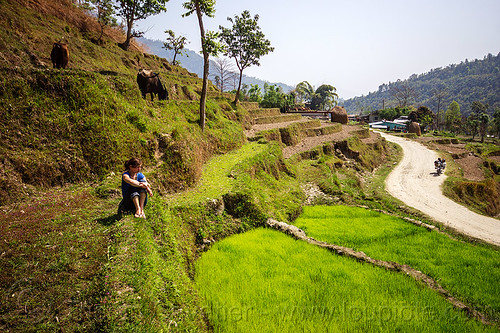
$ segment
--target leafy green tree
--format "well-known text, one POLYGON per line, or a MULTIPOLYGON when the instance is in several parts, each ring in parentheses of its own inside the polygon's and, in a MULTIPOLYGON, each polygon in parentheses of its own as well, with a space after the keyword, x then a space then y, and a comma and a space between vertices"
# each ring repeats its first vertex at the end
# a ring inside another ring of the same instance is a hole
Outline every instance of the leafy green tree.
POLYGON ((424 115, 423 115, 419 118, 419 122, 421 129, 422 133, 429 125, 432 125, 434 121, 434 117, 430 115, 426 114, 424 115))
POLYGON ((336 88, 330 85, 323 84, 316 90, 311 102, 312 109, 321 110, 330 110, 333 106, 337 105, 338 100, 338 96, 336 92, 336 88))
POLYGON ((139 37, 143 35, 143 32, 135 31, 134 32, 133 27, 136 21, 144 19, 152 15, 155 15, 167 10, 165 6, 169 0, 117 0, 118 6, 115 7, 118 13, 125 21, 127 31, 126 32, 126 42, 118 44, 125 50, 129 50, 130 42, 133 37, 139 37))
POLYGON ((250 102, 261 102, 262 100, 262 92, 260 86, 256 84, 251 84, 251 87, 248 92, 250 102))
POLYGON ((500 108, 496 108, 494 113, 493 116, 493 127, 495 131, 497 138, 500 138, 500 108))
POLYGON ((264 95, 260 104, 261 107, 268 108, 279 108, 283 111, 294 104, 295 97, 291 94, 285 94, 282 89, 282 88, 275 85, 270 85, 266 83, 264 85, 264 95))
POLYGON ((478 134, 479 128, 479 121, 477 118, 476 114, 470 114, 469 117, 467 117, 466 125, 468 130, 472 135, 472 140, 474 140, 476 135, 478 134))
POLYGON ((445 114, 445 118, 447 129, 450 130, 455 133, 458 131, 460 125, 461 119, 460 105, 455 101, 453 101, 448 107, 445 114))
POLYGON ((259 16, 257 14, 252 18, 249 11, 245 10, 239 18, 237 15, 233 18, 227 18, 232 24, 232 28, 219 27, 221 31, 220 36, 220 41, 224 44, 225 48, 224 54, 235 59, 239 72, 239 81, 236 95, 234 103, 238 103, 243 71, 252 65, 260 66, 259 59, 263 56, 274 50, 269 40, 265 39, 265 36, 258 25, 259 16))
POLYGON ((400 116, 398 108, 385 108, 387 109, 378 110, 380 119, 383 119, 391 121, 399 117, 400 116))
MULTIPOLYGON (((402 116, 409 116, 412 111, 413 113, 414 109, 410 107, 397 107, 393 108, 388 108, 377 111, 379 112, 379 117, 382 119, 389 120, 391 121, 402 116)), ((418 117, 415 111, 415 120, 416 122, 418 117)))
POLYGON ((484 142, 484 138, 486 134, 488 126, 490 122, 490 118, 488 114, 485 111, 478 116, 480 130, 481 140, 482 144, 484 142))
POLYGON ((486 104, 481 103, 483 102, 477 101, 473 101, 471 104, 471 108, 472 112, 478 115, 479 115, 482 113, 488 112, 487 111, 490 105, 486 104))
POLYGON ((434 119, 434 113, 426 106, 421 106, 415 111, 417 120, 416 120, 420 125, 422 132, 426 129, 425 128, 432 124, 434 119))
POLYGON ((176 56, 178 55, 182 55, 185 45, 189 43, 186 37, 182 36, 177 36, 176 38, 174 31, 170 30, 166 30, 165 32, 168 36, 166 40, 163 45, 163 48, 167 50, 173 50, 174 54, 172 62, 173 66, 177 64, 176 60, 176 56))
POLYGON ((203 15, 210 17, 214 17, 215 13, 215 0, 191 0, 183 4, 184 8, 188 10, 183 16, 184 17, 189 16, 194 13, 197 15, 201 38, 202 51, 204 60, 204 65, 202 89, 200 100, 200 126, 203 131, 205 127, 205 117, 206 101, 208 81, 209 71, 209 55, 216 56, 221 50, 221 46, 216 40, 219 34, 209 31, 205 32, 203 21, 203 15))
POLYGON ((337 104, 338 100, 338 96, 336 92, 336 88, 330 85, 323 84, 315 90, 313 86, 309 83, 306 80, 296 85, 295 91, 299 100, 310 104, 311 108, 315 110, 322 109, 329 109, 337 104))
POLYGON ((97 40, 98 45, 101 41, 102 37, 104 33, 104 27, 111 25, 116 24, 116 18, 113 17, 114 11, 113 0, 89 0, 94 5, 93 9, 95 12, 97 20, 100 26, 101 30, 100 34, 97 40))
POLYGON ((314 98, 315 91, 313 87, 309 82, 305 81, 298 83, 295 89, 299 103, 305 102, 307 103, 311 103, 313 96, 314 98))
POLYGON ((487 112, 488 104, 484 104, 479 101, 474 101, 471 105, 471 111, 472 111, 467 119, 467 126, 473 137, 473 140, 478 133, 482 135, 482 143, 484 139, 484 133, 486 129, 482 127, 488 125, 483 125, 483 121, 489 123, 489 116, 487 120, 483 115, 487 112))

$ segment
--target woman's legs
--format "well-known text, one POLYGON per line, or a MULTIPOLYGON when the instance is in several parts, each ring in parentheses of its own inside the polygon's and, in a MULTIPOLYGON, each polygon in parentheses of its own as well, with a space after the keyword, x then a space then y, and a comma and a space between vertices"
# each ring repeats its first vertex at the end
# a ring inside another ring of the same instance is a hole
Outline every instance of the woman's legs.
POLYGON ((140 204, 140 197, 138 196, 133 196, 132 199, 133 202, 135 207, 136 211, 134 216, 137 217, 141 217, 142 210, 140 204))
POLYGON ((141 191, 140 194, 139 201, 139 205, 141 213, 141 217, 145 218, 144 209, 145 202, 147 195, 146 193, 141 191))
POLYGON ((140 190, 133 192, 130 196, 133 203, 136 211, 134 215, 134 216, 138 218, 140 217, 145 218, 144 211, 144 207, 146 202, 147 196, 146 190, 144 189, 140 189, 140 190))

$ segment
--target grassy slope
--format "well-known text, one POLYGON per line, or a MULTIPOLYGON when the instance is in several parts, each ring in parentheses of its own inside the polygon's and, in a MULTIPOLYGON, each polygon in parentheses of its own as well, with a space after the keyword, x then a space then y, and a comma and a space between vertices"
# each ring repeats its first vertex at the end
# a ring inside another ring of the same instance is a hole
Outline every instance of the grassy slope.
POLYGON ((90 189, 73 186, 61 189, 54 188, 47 195, 36 197, 16 206, 2 206, 2 213, 0 217, 0 226, 2 237, 0 248, 1 255, 0 282, 1 299, 0 306, 0 330, 5 331, 55 331, 61 328, 70 331, 99 331, 106 326, 106 316, 103 306, 108 292, 105 269, 108 257, 108 247, 114 228, 107 217, 108 213, 116 207, 113 201, 96 201, 90 189))
MULTIPOLYGON (((196 123, 198 118, 197 102, 200 80, 181 68, 169 65, 165 60, 136 51, 125 52, 115 45, 124 38, 109 29, 102 45, 94 45, 95 24, 64 0, 29 2, 0 0, 0 47, 0 69, 3 73, 0 89, 1 160, 0 183, 3 235, 10 235, 0 245, 1 260, 0 289, 3 301, 0 316, 0 329, 45 330, 205 330, 209 327, 192 282, 194 271, 193 263, 201 247, 214 240, 255 227, 268 217, 291 221, 300 214, 303 195, 299 188, 300 170, 284 162, 277 144, 243 146, 242 122, 249 116, 241 106, 234 110, 225 98, 214 98, 207 102, 207 128, 202 134, 196 123), (186 190, 201 178, 201 185, 194 196, 156 197, 149 203, 147 221, 114 215, 118 199, 120 164, 132 155, 140 156, 146 163, 146 173, 152 180, 157 192, 164 194, 186 190), (158 70, 172 97, 168 102, 142 101, 135 82, 136 71, 143 67, 158 70), (63 37, 70 43, 71 58, 69 70, 59 71, 47 67, 52 42, 63 37), (215 158, 205 166, 206 178, 202 178, 202 167, 213 155, 236 152, 215 158), (81 184, 75 187, 50 187, 69 183, 81 184), (221 215, 216 208, 222 201, 226 209, 221 215), (23 198, 23 203, 11 203, 23 198)), ((349 189, 360 185, 358 176, 349 172, 339 180, 347 194, 344 201, 354 192, 357 200, 367 199, 362 191, 349 189)), ((323 171, 331 170, 327 160, 323 171)))
POLYGON ((0 70, 3 78, 0 82, 0 126, 2 126, 0 152, 4 158, 1 162, 0 181, 1 204, 12 202, 12 196, 25 197, 34 191, 34 186, 53 186, 76 181, 101 179, 111 171, 118 172, 120 164, 131 156, 140 156, 148 165, 158 165, 163 162, 160 158, 175 160, 175 166, 160 179, 158 185, 164 192, 173 191, 190 185, 200 177, 202 164, 214 153, 222 153, 241 146, 244 139, 238 119, 241 109, 234 112, 225 99, 209 101, 207 108, 207 130, 203 134, 195 124, 198 118, 197 93, 201 88, 201 80, 180 67, 172 66, 165 60, 133 50, 125 52, 115 44, 124 38, 109 28, 101 45, 94 44, 97 26, 92 19, 66 1, 18 2, 0 1, 0 44, 2 51, 0 59, 0 70), (143 101, 134 79, 139 68, 148 68, 159 72, 163 82, 170 92, 171 102, 143 101), (69 43, 70 51, 69 69, 61 71, 51 69, 49 56, 53 41, 62 38, 69 43))
POLYGON ((358 251, 362 251, 373 258, 405 264, 417 269, 439 281, 442 286, 469 304, 473 304, 482 312, 487 314, 493 320, 498 321, 500 317, 500 295, 496 294, 497 283, 500 279, 500 272, 496 269, 499 265, 498 251, 489 246, 478 244, 473 244, 457 241, 443 234, 410 224, 398 218, 360 208, 348 207, 306 207, 303 214, 293 224, 306 231, 308 235, 318 240, 353 248, 358 251))
POLYGON ((328 251, 293 239, 276 231, 259 229, 228 238, 217 244, 196 263, 198 273, 196 280, 215 331, 228 332, 300 332, 304 331, 325 332, 385 332, 389 331, 420 332, 476 332, 495 331, 494 327, 487 327, 466 318, 465 314, 456 310, 444 299, 407 276, 359 263, 354 260, 334 255, 328 251))
MULTIPOLYGON (((454 201, 458 202, 472 210, 488 216, 497 217, 500 215, 500 169, 497 162, 493 161, 489 156, 499 154, 500 148, 499 144, 473 142, 472 140, 464 146, 472 153, 482 158, 482 162, 481 169, 485 177, 484 181, 470 181, 463 178, 463 172, 457 164, 453 163, 446 173, 449 177, 446 180, 443 187, 443 192, 454 201)), ((447 161, 453 161, 449 157, 447 161)))
MULTIPOLYGON (((6 235, 1 244, 1 295, 9 300, 1 304, 0 328, 21 331, 63 329, 92 331, 130 325, 138 327, 150 319, 152 327, 163 327, 165 316, 172 308, 166 307, 149 315, 150 307, 164 299, 176 304, 193 302, 194 292, 189 286, 189 267, 195 254, 197 227, 176 218, 174 225, 162 224, 170 218, 159 197, 151 202, 153 228, 128 218, 120 219, 114 213, 118 203, 119 177, 112 175, 120 172, 123 161, 134 155, 142 158, 158 193, 174 192, 192 185, 200 178, 202 165, 213 155, 236 149, 244 143, 242 126, 237 120, 244 117, 245 109, 233 109, 225 99, 208 100, 206 130, 202 133, 196 123, 198 118, 197 93, 202 82, 180 67, 172 67, 165 60, 136 51, 125 52, 117 47, 112 31, 101 46, 91 43, 94 33, 87 17, 62 1, 22 2, 0 1, 0 42, 2 46, 0 94, 1 151, 0 191, 2 195, 2 235, 6 235), (142 67, 158 70, 173 99, 166 102, 149 102, 141 98, 135 82, 136 70, 142 67), (70 69, 59 71, 46 66, 52 42, 63 37, 70 43, 70 69), (138 308, 125 296, 130 287, 136 293, 158 291, 151 300, 145 295, 138 308), (70 182, 80 183, 75 191, 85 193, 81 197, 66 188, 53 188, 70 182), (181 288, 165 291, 165 284, 172 280, 181 288), (180 254, 165 261, 165 251, 180 254), (164 269, 177 267, 174 278, 164 269), (159 274, 159 280, 150 279, 148 274, 159 274), (100 185, 93 190, 88 187, 89 182, 100 185), (123 322, 122 310, 131 319, 123 322), (115 313, 113 304, 122 305, 115 313), (164 245, 171 240, 178 243, 164 245)), ((198 311, 194 318, 179 321, 181 326, 206 327, 198 311)))
MULTIPOLYGON (((204 239, 215 239, 248 229, 267 216, 262 212, 273 211, 276 219, 292 215, 279 205, 267 204, 260 196, 272 196, 264 190, 257 194, 249 187, 253 182, 241 180, 237 174, 262 173, 265 168, 279 170, 282 166, 281 152, 277 146, 229 155, 215 159, 212 189, 203 194, 220 199, 235 185, 235 198, 228 205, 239 217, 217 215, 206 207, 205 197, 169 208, 161 196, 150 199, 147 222, 126 217, 121 219, 115 213, 119 198, 119 174, 123 161, 133 155, 141 157, 146 165, 146 173, 153 183, 157 194, 173 193, 190 187, 201 178, 203 164, 215 154, 222 154, 241 147, 244 142, 241 120, 247 112, 239 107, 234 110, 225 98, 215 98, 208 101, 206 130, 201 132, 197 123, 200 80, 179 67, 172 67, 164 60, 135 51, 125 52, 117 47, 112 35, 108 35, 101 46, 90 42, 95 33, 81 30, 78 11, 66 8, 63 1, 47 2, 35 12, 29 7, 37 3, 13 3, 0 0, 2 59, 0 92, 2 113, 0 190, 2 194, 2 234, 10 236, 0 244, 2 255, 0 281, 2 300, 0 326, 2 330, 34 331, 41 330, 129 330, 156 331, 170 327, 179 330, 204 331, 207 327, 192 284, 193 262, 204 239), (136 70, 142 67, 158 70, 172 100, 165 102, 143 101, 135 83, 136 70), (70 44, 70 69, 60 71, 45 67, 53 40, 58 40, 62 34, 70 44), (227 188, 217 188, 229 178, 226 171, 217 173, 221 158, 234 173, 227 188), (66 188, 55 187, 70 182, 79 183, 75 190, 86 194, 82 198, 66 188), (88 185, 89 181, 98 186, 92 190, 88 185), (257 158, 258 152, 267 158, 257 158), (13 203, 21 199, 26 203, 13 203)), ((289 200, 295 212, 301 197, 284 194, 282 201, 289 200)), ((274 179, 275 187, 287 185, 274 179)))

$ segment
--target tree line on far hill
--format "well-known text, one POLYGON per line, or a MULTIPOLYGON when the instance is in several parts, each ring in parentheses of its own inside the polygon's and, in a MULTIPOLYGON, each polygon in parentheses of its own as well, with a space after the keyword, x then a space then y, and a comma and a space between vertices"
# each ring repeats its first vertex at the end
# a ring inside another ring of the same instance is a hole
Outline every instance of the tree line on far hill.
POLYGON ((343 102, 348 113, 369 114, 377 111, 380 119, 392 120, 402 115, 413 115, 414 119, 420 123, 421 127, 434 130, 445 130, 453 134, 465 134, 473 136, 480 135, 483 141, 486 134, 491 133, 500 138, 500 52, 496 57, 489 53, 483 60, 465 61, 457 65, 453 64, 445 68, 432 69, 429 73, 418 75, 414 74, 407 80, 380 85, 378 91, 370 93, 366 96, 356 97, 343 102))
POLYGON ((412 106, 417 107, 424 105, 437 114, 441 112, 454 101, 461 105, 461 113, 466 116, 473 112, 472 104, 477 101, 489 106, 487 113, 492 115, 496 107, 500 107, 500 52, 496 57, 489 53, 483 60, 465 61, 459 64, 452 64, 445 68, 439 68, 433 69, 426 73, 418 75, 414 74, 407 79, 380 85, 376 92, 371 92, 366 96, 356 97, 345 101, 344 106, 350 114, 367 114, 373 111, 388 108, 412 106))
POLYGON ((437 114, 425 106, 421 106, 417 109, 412 106, 400 106, 393 108, 387 108, 371 112, 377 114, 378 118, 391 121, 402 116, 407 116, 410 121, 418 122, 422 130, 447 131, 447 135, 463 134, 472 136, 473 141, 478 134, 481 138, 481 142, 484 142, 485 135, 490 134, 500 138, 500 108, 496 107, 491 116, 488 112, 489 106, 478 101, 474 101, 471 106, 471 111, 468 115, 462 114, 460 104, 453 100, 447 107, 437 114))

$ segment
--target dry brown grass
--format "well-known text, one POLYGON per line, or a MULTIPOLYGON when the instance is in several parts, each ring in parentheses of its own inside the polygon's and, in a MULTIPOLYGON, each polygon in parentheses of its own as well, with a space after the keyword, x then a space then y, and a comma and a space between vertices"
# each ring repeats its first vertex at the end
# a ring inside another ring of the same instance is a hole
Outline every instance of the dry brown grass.
MULTIPOLYGON (((83 33, 87 32, 100 33, 100 26, 95 17, 92 16, 86 11, 77 6, 73 1, 67 0, 19 0, 19 2, 23 4, 28 8, 32 9, 44 15, 51 15, 79 29, 79 31, 83 33)), ((105 27, 104 35, 117 42, 123 42, 125 38, 124 32, 118 27, 105 27)), ((143 48, 139 43, 132 41, 132 49, 144 52, 143 48)))
POLYGON ((0 217, 0 233, 2 237, 0 244, 0 331, 29 331, 56 330, 63 327, 71 331, 82 329, 89 331, 99 330, 104 323, 101 314, 101 302, 106 296, 103 266, 107 259, 106 254, 108 242, 107 225, 98 223, 100 214, 111 206, 109 201, 97 203, 89 189, 76 191, 70 188, 54 188, 48 193, 35 195, 27 202, 2 207, 0 217))

